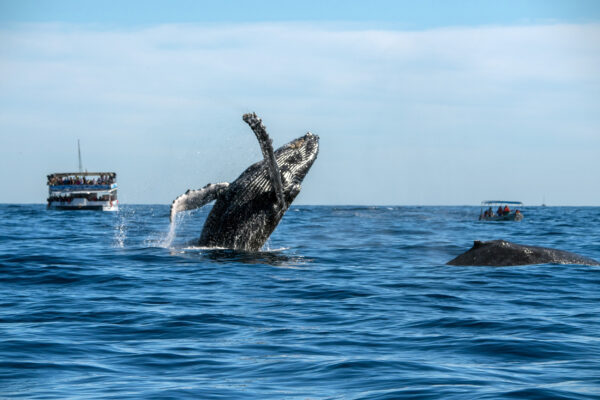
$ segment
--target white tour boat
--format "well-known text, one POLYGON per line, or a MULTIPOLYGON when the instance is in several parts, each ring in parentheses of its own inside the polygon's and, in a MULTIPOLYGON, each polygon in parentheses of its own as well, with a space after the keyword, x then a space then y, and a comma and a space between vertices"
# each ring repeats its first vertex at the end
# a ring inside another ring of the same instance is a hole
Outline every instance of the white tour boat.
POLYGON ((118 211, 118 206, 116 173, 112 172, 68 172, 64 173, 54 173, 47 176, 48 180, 49 194, 47 201, 47 207, 50 209, 73 210, 87 210, 118 211))

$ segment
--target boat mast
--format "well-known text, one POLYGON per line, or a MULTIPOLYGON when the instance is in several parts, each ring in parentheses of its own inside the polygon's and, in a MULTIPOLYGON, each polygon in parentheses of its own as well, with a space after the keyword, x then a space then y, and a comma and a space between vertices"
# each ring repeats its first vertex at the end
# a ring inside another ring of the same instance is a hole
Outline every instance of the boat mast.
POLYGON ((79 163, 78 164, 78 168, 80 173, 83 172, 81 156, 80 147, 80 141, 78 138, 78 159, 79 163))

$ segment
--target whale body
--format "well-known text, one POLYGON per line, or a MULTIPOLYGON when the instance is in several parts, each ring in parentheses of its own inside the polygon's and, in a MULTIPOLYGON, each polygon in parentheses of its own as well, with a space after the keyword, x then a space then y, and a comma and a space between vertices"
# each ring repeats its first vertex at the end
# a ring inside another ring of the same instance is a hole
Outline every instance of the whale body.
POLYGON ((600 265, 598 261, 569 252, 555 249, 542 247, 521 245, 502 240, 495 240, 491 241, 474 241, 473 247, 466 252, 449 261, 446 265, 465 266, 510 266, 534 264, 567 264, 590 265, 600 265))
POLYGON ((216 201, 205 222, 197 245, 204 247, 224 248, 246 251, 259 251, 274 230, 289 207, 300 191, 301 183, 317 157, 319 148, 319 137, 309 132, 274 151, 272 143, 260 118, 253 113, 243 115, 244 122, 248 123, 258 139, 264 159, 250 166, 232 183, 223 183, 209 184, 198 190, 190 190, 173 200, 170 216, 172 224, 178 212, 198 208, 212 201, 216 201))

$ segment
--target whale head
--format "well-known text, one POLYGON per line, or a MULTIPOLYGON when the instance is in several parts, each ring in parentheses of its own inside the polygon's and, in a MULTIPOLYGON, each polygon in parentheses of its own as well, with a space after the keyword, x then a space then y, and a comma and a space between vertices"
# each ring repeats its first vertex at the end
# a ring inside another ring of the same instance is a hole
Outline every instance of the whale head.
POLYGON ((319 149, 319 137, 309 132, 303 136, 294 140, 275 151, 276 160, 281 174, 284 193, 286 197, 296 190, 295 186, 300 184, 307 174, 317 157, 319 149))

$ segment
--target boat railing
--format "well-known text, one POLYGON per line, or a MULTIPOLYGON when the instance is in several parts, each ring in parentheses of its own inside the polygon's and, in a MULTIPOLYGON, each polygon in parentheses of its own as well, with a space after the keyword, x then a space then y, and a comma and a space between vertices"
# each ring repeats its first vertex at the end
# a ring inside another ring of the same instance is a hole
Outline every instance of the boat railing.
POLYGON ((50 185, 49 187, 51 191, 75 191, 98 190, 108 190, 117 188, 116 182, 111 184, 99 185, 84 185, 80 184, 70 185, 50 185))

